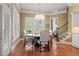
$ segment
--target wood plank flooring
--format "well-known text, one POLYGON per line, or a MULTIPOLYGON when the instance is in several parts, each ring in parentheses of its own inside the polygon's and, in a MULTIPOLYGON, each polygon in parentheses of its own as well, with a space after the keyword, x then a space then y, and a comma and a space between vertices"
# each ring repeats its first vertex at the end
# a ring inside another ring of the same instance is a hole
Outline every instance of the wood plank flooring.
POLYGON ((79 56, 79 49, 74 47, 70 45, 58 43, 57 45, 56 42, 53 42, 53 44, 51 48, 50 46, 50 51, 49 52, 44 50, 44 52, 43 50, 40 54, 40 51, 38 49, 32 50, 27 50, 23 47, 23 43, 24 43, 22 39, 18 44, 14 50, 15 51, 13 51, 8 55, 11 56, 79 56))

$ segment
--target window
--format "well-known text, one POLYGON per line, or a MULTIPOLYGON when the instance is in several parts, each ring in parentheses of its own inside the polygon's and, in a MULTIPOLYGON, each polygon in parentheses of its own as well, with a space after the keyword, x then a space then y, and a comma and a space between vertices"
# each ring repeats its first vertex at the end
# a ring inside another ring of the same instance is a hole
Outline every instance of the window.
POLYGON ((33 17, 25 17, 25 29, 27 34, 28 34, 32 33, 32 29, 33 25, 32 26, 33 22, 33 17))
POLYGON ((34 17, 25 17, 25 29, 27 34, 36 34, 40 33, 40 31, 47 29, 45 28, 46 24, 45 26, 46 23, 45 20, 35 20, 34 17))

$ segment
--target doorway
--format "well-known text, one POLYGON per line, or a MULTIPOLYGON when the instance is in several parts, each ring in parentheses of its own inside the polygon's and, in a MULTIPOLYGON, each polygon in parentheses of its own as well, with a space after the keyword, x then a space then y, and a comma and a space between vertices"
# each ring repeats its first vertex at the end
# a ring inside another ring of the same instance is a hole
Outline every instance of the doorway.
POLYGON ((53 33, 57 30, 58 26, 58 17, 52 17, 51 20, 51 29, 53 33))

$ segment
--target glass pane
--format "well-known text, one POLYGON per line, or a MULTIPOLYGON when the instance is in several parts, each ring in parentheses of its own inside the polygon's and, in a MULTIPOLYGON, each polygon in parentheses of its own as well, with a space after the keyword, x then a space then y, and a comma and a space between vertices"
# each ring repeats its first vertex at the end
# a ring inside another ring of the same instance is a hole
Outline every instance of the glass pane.
POLYGON ((40 33, 40 31, 45 30, 45 20, 34 20, 34 27, 33 27, 35 35, 36 33, 40 33))
POLYGON ((25 29, 27 34, 33 34, 31 33, 35 34, 39 34, 40 32, 41 31, 47 29, 45 27, 46 23, 45 20, 36 20, 32 17, 25 17, 25 29))
POLYGON ((25 29, 27 34, 31 34, 32 33, 32 29, 33 17, 25 17, 25 29))

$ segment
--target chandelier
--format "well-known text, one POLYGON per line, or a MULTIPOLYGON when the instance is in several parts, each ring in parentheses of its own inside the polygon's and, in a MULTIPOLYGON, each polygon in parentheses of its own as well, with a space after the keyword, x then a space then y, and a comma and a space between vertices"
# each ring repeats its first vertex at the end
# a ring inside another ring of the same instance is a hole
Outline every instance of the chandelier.
POLYGON ((45 19, 45 15, 41 14, 40 11, 40 2, 38 8, 39 6, 39 13, 35 15, 35 19, 38 20, 44 20, 45 19))
POLYGON ((36 20, 44 20, 45 18, 46 17, 42 14, 36 14, 35 17, 36 20))

